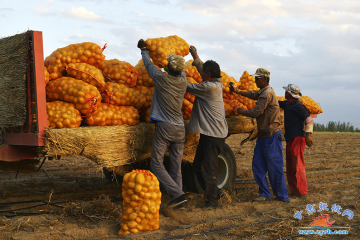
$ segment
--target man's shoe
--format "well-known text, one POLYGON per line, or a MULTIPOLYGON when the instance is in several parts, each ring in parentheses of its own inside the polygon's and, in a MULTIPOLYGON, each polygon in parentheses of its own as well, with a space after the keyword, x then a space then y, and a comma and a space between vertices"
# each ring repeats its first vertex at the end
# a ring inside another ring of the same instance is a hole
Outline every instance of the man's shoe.
POLYGON ((184 203, 188 201, 185 199, 185 195, 186 194, 182 195, 179 197, 171 201, 168 205, 168 207, 173 208, 179 206, 184 203))
POLYGON ((256 198, 252 201, 258 202, 271 201, 274 199, 270 198, 262 197, 257 197, 259 198, 256 198))
POLYGON ((279 201, 286 203, 290 203, 290 201, 288 198, 287 200, 275 198, 277 199, 274 200, 279 201))
POLYGON ((305 198, 306 196, 306 194, 301 195, 299 194, 291 193, 290 192, 289 197, 298 198, 305 198))
POLYGON ((206 202, 205 207, 202 208, 202 210, 213 210, 218 208, 218 205, 212 205, 208 202, 206 202))
POLYGON ((221 197, 224 191, 223 189, 217 188, 217 199, 219 200, 221 197))

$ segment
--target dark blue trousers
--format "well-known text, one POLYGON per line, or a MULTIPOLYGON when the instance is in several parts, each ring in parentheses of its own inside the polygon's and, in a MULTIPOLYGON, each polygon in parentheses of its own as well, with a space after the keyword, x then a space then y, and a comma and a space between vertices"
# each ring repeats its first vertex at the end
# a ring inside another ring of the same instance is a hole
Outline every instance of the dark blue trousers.
POLYGON ((257 139, 256 145, 254 151, 252 167, 255 180, 259 186, 259 193, 261 197, 272 198, 269 188, 268 182, 266 177, 266 173, 268 173, 270 183, 274 194, 278 200, 285 201, 289 200, 287 193, 286 183, 285 180, 283 167, 283 154, 282 152, 283 148, 282 143, 277 136, 282 132, 278 131, 271 136, 267 138, 257 139))

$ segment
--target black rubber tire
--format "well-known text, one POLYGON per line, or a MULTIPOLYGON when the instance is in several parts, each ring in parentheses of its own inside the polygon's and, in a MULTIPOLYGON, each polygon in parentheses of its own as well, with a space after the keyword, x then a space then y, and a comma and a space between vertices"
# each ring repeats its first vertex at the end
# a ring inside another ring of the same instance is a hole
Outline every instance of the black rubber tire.
MULTIPOLYGON (((226 144, 224 144, 223 151, 219 154, 218 159, 218 179, 217 177, 218 188, 225 190, 231 189, 235 182, 236 176, 236 161, 235 156, 230 147, 226 144)), ((204 193, 204 189, 200 185, 196 177, 193 169, 191 164, 183 164, 183 176, 186 180, 186 190, 191 191, 197 193, 204 193)))

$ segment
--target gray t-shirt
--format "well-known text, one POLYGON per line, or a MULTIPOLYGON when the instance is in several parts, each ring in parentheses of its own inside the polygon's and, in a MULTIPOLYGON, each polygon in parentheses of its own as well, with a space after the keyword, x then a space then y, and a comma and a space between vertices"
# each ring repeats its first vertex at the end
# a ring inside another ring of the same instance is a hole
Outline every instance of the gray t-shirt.
MULTIPOLYGON (((226 117, 223 99, 223 84, 220 78, 213 78, 213 79, 198 84, 196 83, 188 83, 186 91, 196 96, 195 99, 188 127, 188 131, 193 132, 197 132, 208 136, 220 138, 225 138, 228 134, 228 126, 226 121, 226 117)), ((197 68, 200 73, 203 67, 203 63, 198 57, 193 63, 197 68)))
POLYGON ((188 81, 185 73, 183 72, 178 76, 173 76, 165 73, 157 69, 155 65, 150 61, 149 52, 148 50, 142 50, 141 52, 143 61, 146 68, 155 85, 155 87, 152 101, 150 113, 150 117, 157 120, 170 123, 176 125, 184 125, 183 116, 181 111, 183 100, 184 95, 186 91, 188 81))

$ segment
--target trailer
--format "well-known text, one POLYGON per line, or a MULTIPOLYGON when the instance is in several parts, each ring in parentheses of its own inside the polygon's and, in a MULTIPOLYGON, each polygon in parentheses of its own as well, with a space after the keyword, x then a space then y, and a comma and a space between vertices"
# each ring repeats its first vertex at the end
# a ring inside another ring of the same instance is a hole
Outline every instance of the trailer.
MULTIPOLYGON (((5 117, 0 120, 3 141, 0 146, 0 161, 17 161, 36 158, 43 159, 42 165, 46 159, 56 157, 72 155, 79 155, 84 156, 104 167, 104 174, 110 179, 116 173, 121 175, 132 168, 134 163, 142 163, 150 158, 152 135, 154 128, 154 124, 142 123, 135 126, 123 125, 119 126, 93 127, 83 126, 71 129, 56 129, 47 127, 46 99, 43 44, 42 31, 29 31, 24 33, 0 39, 0 89, 3 94, 0 99, 0 110, 5 117), (119 136, 125 136, 127 133, 130 137, 118 141, 113 135, 106 136, 106 131, 119 136), (61 139, 66 139, 66 144, 60 143, 61 139), (135 141, 133 136, 138 136, 135 141), (15 63, 16 66, 9 66, 15 63), (14 100, 14 96, 19 98, 14 100), (99 149, 104 150, 100 153, 99 149)), ((191 166, 199 138, 199 133, 187 133, 186 137, 183 163, 183 177, 185 185, 191 190, 197 192, 204 192, 197 180, 191 166)), ((230 189, 235 182, 236 174, 236 162, 234 154, 226 143, 218 158, 218 188, 223 189, 230 189)), ((229 129, 229 134, 249 133, 247 140, 255 139, 257 133, 256 120, 248 117, 238 116, 227 118, 229 129)))

